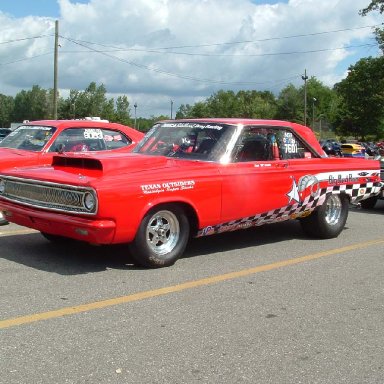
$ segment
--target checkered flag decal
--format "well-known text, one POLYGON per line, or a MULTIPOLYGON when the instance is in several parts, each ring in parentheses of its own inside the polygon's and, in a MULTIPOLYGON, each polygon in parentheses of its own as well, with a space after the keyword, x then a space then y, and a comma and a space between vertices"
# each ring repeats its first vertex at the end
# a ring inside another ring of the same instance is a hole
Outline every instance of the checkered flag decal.
POLYGON ((351 202, 355 204, 364 199, 379 191, 381 187, 377 187, 375 183, 370 182, 365 184, 338 185, 320 189, 317 193, 311 194, 305 198, 302 202, 292 204, 273 210, 263 213, 214 226, 205 228, 199 231, 197 237, 201 236, 247 228, 255 226, 260 226, 265 224, 279 222, 308 215, 317 207, 324 203, 328 195, 344 193, 350 196, 351 202))

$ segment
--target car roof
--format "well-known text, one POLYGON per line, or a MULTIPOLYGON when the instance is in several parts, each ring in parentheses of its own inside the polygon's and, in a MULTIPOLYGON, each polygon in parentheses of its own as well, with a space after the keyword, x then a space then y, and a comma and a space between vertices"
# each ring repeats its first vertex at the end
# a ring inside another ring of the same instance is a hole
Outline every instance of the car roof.
POLYGON ((20 125, 38 125, 67 128, 65 127, 113 127, 118 128, 120 127, 127 128, 125 127, 132 128, 118 123, 113 123, 104 121, 96 120, 77 120, 43 120, 29 121, 20 125))

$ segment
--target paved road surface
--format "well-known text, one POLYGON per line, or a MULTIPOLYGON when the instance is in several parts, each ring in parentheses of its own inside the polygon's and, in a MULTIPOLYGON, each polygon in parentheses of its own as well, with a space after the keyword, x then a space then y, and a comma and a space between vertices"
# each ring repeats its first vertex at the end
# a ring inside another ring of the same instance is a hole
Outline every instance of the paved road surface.
POLYGON ((213 383, 286 384, 310 383, 383 384, 384 378, 384 202, 380 202, 374 211, 352 209, 345 229, 338 238, 326 241, 306 239, 297 222, 276 224, 239 232, 193 240, 183 258, 170 268, 155 270, 136 269, 131 263, 124 247, 57 246, 49 243, 37 233, 16 226, 0 227, 0 384, 107 383, 174 384, 185 383, 213 383))

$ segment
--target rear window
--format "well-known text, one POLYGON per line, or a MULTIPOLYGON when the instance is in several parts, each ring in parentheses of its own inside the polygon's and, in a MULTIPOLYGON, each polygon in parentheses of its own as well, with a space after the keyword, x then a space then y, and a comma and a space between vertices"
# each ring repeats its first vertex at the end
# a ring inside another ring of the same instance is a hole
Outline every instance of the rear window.
POLYGON ((56 152, 60 150, 69 152, 90 151, 96 151, 111 150, 121 148, 131 144, 131 140, 119 131, 101 128, 69 128, 64 130, 63 130, 51 146, 48 152, 56 152))

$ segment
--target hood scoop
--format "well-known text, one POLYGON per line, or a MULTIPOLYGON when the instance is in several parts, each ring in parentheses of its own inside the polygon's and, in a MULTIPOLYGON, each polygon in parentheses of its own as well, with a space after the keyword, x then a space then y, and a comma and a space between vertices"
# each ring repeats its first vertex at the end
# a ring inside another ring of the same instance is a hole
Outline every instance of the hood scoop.
POLYGON ((92 158, 84 158, 70 157, 58 156, 54 156, 52 162, 52 166, 67 167, 84 169, 97 170, 103 170, 103 166, 100 160, 92 158))
POLYGON ((113 156, 111 155, 100 156, 96 157, 84 155, 76 156, 61 155, 53 156, 52 165, 54 167, 79 169, 84 170, 92 170, 101 171, 104 173, 116 173, 124 171, 128 171, 133 172, 157 168, 166 166, 168 159, 160 156, 151 156, 139 155, 128 153, 130 154, 118 155, 113 156))

